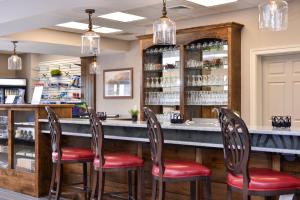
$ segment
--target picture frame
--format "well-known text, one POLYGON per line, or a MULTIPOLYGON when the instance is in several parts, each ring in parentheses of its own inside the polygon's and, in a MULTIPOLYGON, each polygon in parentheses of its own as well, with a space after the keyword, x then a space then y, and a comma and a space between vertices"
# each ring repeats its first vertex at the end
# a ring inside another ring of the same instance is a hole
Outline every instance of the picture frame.
POLYGON ((133 68, 121 68, 123 69, 118 69, 104 70, 103 73, 103 86, 104 86, 103 90, 103 94, 104 98, 108 99, 112 99, 125 98, 123 99, 129 98, 133 98, 133 68))

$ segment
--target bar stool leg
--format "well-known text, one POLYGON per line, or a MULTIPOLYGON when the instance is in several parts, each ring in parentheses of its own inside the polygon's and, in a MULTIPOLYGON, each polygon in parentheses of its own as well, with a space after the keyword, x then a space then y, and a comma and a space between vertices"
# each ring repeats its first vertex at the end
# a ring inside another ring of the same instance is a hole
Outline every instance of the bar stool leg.
POLYGON ((56 168, 58 169, 56 169, 57 171, 56 173, 57 177, 56 175, 57 180, 56 193, 56 195, 55 199, 58 200, 60 199, 61 191, 62 181, 63 171, 62 167, 63 169, 63 165, 59 163, 56 168))
POLYGON ((227 185, 227 200, 232 200, 232 191, 231 187, 227 185))
POLYGON ((250 200, 251 198, 247 193, 243 192, 243 200, 250 200))
POLYGON ((52 193, 55 191, 54 188, 56 177, 56 163, 53 163, 52 168, 52 173, 50 186, 48 199, 51 200, 52 197, 52 193))
POLYGON ((139 200, 143 200, 145 199, 144 182, 144 171, 143 167, 140 167, 138 170, 138 188, 139 200))
POLYGON ((98 200, 102 200, 103 198, 104 189, 105 183, 105 173, 101 168, 98 173, 99 173, 98 176, 98 200))
POLYGON ((132 186, 133 188, 132 183, 132 172, 130 169, 128 172, 128 200, 132 200, 133 196, 133 191, 132 188, 133 190, 132 186))
POLYGON ((160 180, 158 181, 159 183, 159 200, 164 200, 165 198, 165 182, 162 181, 164 180, 160 180))
POLYGON ((157 180, 155 180, 154 176, 152 179, 152 200, 156 200, 157 192, 157 180))
POLYGON ((210 177, 206 177, 204 181, 203 189, 204 191, 203 190, 204 195, 204 199, 207 200, 211 200, 211 182, 210 177))
POLYGON ((93 177, 92 186, 91 199, 93 200, 95 197, 97 188, 99 187, 97 187, 98 181, 98 173, 94 168, 93 170, 93 174, 92 179, 93 177))
POLYGON ((196 181, 191 181, 190 184, 190 200, 196 200, 196 181))
POLYGON ((83 163, 83 189, 85 193, 84 196, 85 194, 85 200, 88 200, 88 186, 87 175, 88 177, 87 172, 87 163, 83 163))

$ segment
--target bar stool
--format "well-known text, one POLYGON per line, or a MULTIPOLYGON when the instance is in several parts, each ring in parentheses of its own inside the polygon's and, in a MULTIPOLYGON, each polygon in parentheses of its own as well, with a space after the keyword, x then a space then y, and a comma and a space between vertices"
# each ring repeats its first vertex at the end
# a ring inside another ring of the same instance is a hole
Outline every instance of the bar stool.
POLYGON ((224 155, 225 165, 228 173, 227 178, 227 200, 231 200, 232 195, 232 191, 242 192, 243 196, 243 200, 250 200, 252 196, 263 196, 266 200, 272 197, 287 194, 296 194, 297 200, 299 200, 300 188, 300 179, 285 173, 265 168, 248 168, 249 159, 251 150, 251 143, 248 128, 242 119, 232 112, 224 108, 219 108, 219 120, 221 125, 221 129, 224 147, 224 155))
MULTIPOLYGON (((89 114, 91 126, 92 140, 92 145, 95 152, 94 167, 93 179, 92 190, 92 194, 91 196, 93 200, 97 192, 98 192, 98 196, 98 200, 102 200, 104 195, 105 175, 107 173, 112 172, 127 171, 128 175, 128 199, 132 200, 136 199, 133 193, 132 188, 132 173, 134 172, 138 174, 138 192, 140 200, 144 200, 144 161, 137 156, 125 153, 105 153, 105 155, 103 151, 104 141, 104 133, 101 121, 99 119, 93 109, 89 109, 89 114), (98 186, 98 191, 97 190, 97 184, 98 186)), ((118 197, 117 195, 113 197, 118 197)))
POLYGON ((204 188, 204 196, 206 200, 211 200, 211 183, 210 178, 211 174, 211 170, 200 164, 195 162, 181 161, 165 161, 163 157, 163 151, 164 139, 162 130, 161 126, 152 110, 148 108, 144 108, 144 112, 147 120, 148 134, 150 142, 151 153, 151 157, 153 165, 152 170, 152 200, 155 200, 157 196, 157 185, 158 183, 159 196, 159 200, 165 199, 165 183, 170 182, 177 182, 190 181, 191 199, 197 199, 198 193, 198 188, 196 183, 202 181, 204 188))
POLYGON ((91 149, 74 147, 62 147, 61 143, 62 137, 62 132, 60 123, 59 119, 53 110, 47 105, 45 108, 48 114, 49 126, 51 138, 52 156, 52 174, 49 192, 49 200, 51 199, 53 194, 55 194, 55 198, 56 200, 60 199, 63 175, 63 165, 71 163, 78 163, 82 164, 83 168, 82 167, 83 173, 83 183, 76 183, 71 185, 83 184, 83 190, 85 193, 85 199, 88 199, 88 195, 87 172, 87 164, 94 162, 94 154, 91 149))

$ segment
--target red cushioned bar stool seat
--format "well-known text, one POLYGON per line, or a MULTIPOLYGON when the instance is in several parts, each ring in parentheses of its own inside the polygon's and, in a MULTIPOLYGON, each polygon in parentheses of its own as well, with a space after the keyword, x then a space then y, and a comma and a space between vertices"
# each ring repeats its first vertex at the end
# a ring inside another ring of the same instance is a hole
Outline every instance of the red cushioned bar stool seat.
POLYGON ((245 122, 237 115, 233 112, 225 108, 218 108, 219 121, 221 126, 221 133, 223 141, 225 165, 228 173, 227 178, 227 200, 232 200, 232 191, 242 192, 242 200, 250 200, 252 196, 262 196, 266 200, 275 199, 272 197, 276 197, 287 194, 294 194, 295 196, 294 200, 300 200, 300 179, 286 173, 266 168, 248 168, 251 150, 251 136, 245 122))
POLYGON ((148 108, 144 108, 144 112, 147 120, 148 135, 150 143, 151 156, 152 162, 152 199, 154 200, 158 197, 159 200, 165 200, 165 187, 166 183, 177 182, 190 182, 190 200, 198 200, 199 191, 198 190, 197 184, 201 183, 203 184, 204 200, 211 200, 211 183, 210 179, 211 175, 211 170, 204 166, 199 163, 189 161, 185 161, 165 160, 163 155, 164 141, 164 137, 160 122, 157 119, 156 115, 152 110, 148 108))
MULTIPOLYGON (((64 161, 83 161, 87 161, 87 160, 91 162, 94 160, 95 155, 93 151, 91 149, 74 147, 64 147, 66 148, 62 148, 62 155, 61 160, 64 161)), ((57 152, 53 152, 52 155, 52 159, 55 161, 59 160, 58 159, 58 154, 57 152)))
MULTIPOLYGON (((96 112, 92 108, 89 111, 89 116, 91 127, 92 140, 93 142, 92 144, 96 154, 93 164, 94 168, 92 188, 92 192, 91 196, 93 200, 98 192, 98 200, 102 200, 104 195, 105 175, 108 173, 124 171, 128 173, 128 199, 140 200, 144 200, 144 163, 143 159, 139 158, 138 156, 127 153, 122 152, 106 153, 103 152, 104 140, 104 132, 103 127, 101 122, 97 116, 96 112), (136 188, 138 189, 137 194, 133 192, 134 187, 132 179, 133 175, 137 175, 137 184, 136 188)), ((115 199, 119 197, 123 199, 119 194, 124 192, 118 192, 114 193, 107 193, 115 199)))
POLYGON ((82 170, 83 178, 82 183, 77 184, 83 184, 82 190, 84 191, 86 200, 89 198, 89 191, 88 184, 87 163, 93 163, 94 157, 94 152, 90 149, 78 147, 62 147, 61 140, 62 142, 62 134, 61 125, 58 117, 54 111, 48 106, 45 107, 48 115, 49 126, 51 139, 52 153, 52 174, 49 192, 49 199, 51 199, 54 194, 56 200, 60 199, 63 179, 63 165, 67 163, 75 163, 82 164, 82 170))
MULTIPOLYGON (((106 169, 112 168, 110 169, 117 168, 126 168, 143 167, 144 165, 144 161, 140 158, 138 156, 130 155, 132 154, 118 153, 112 153, 108 154, 105 154, 104 157, 104 165, 101 167, 106 169)), ((96 168, 100 168, 101 166, 100 165, 99 158, 95 158, 97 159, 94 159, 94 167, 96 168)))
MULTIPOLYGON (((250 168, 249 171, 249 176, 250 180, 248 188, 251 191, 264 191, 285 190, 293 190, 300 189, 300 179, 283 172, 275 171, 271 169, 261 168, 250 168)), ((240 189, 243 189, 243 176, 239 175, 240 176, 235 176, 229 173, 227 179, 229 185, 240 189)))
MULTIPOLYGON (((164 172, 163 177, 166 178, 175 178, 173 179, 180 178, 186 178, 198 176, 211 176, 211 170, 204 166, 200 164, 195 162, 179 161, 165 161, 164 164, 165 169, 164 172)), ((158 166, 154 165, 152 169, 152 175, 154 176, 158 176, 160 175, 159 168, 158 166)))

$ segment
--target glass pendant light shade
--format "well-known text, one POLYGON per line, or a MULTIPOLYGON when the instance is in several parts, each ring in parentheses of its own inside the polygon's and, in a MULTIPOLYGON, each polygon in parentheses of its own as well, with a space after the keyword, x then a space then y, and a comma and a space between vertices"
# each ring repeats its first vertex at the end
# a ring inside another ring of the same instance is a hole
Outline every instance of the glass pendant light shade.
POLYGON ((286 1, 282 0, 268 0, 268 1, 260 5, 259 6, 259 29, 265 30, 276 31, 282 31, 287 30, 288 26, 288 4, 286 1))
POLYGON ((91 74, 100 74, 100 65, 97 61, 97 57, 95 55, 93 61, 89 66, 90 75, 91 74))
POLYGON ((86 31, 82 36, 82 46, 81 53, 84 55, 96 55, 100 54, 100 36, 96 33, 93 31, 86 31))
POLYGON ((176 24, 172 20, 167 17, 166 4, 166 0, 163 0, 163 4, 162 17, 158 20, 154 22, 153 27, 153 43, 156 45, 175 45, 176 43, 176 24))
POLYGON ((8 70, 22 70, 22 61, 20 57, 16 54, 16 43, 18 42, 14 41, 13 40, 14 50, 13 55, 8 58, 8 70))
POLYGON ((82 35, 82 43, 81 54, 86 55, 96 55, 100 54, 100 35, 99 35, 95 32, 92 29, 92 23, 91 16, 95 11, 96 10, 88 9, 85 12, 89 14, 89 30, 82 35))

